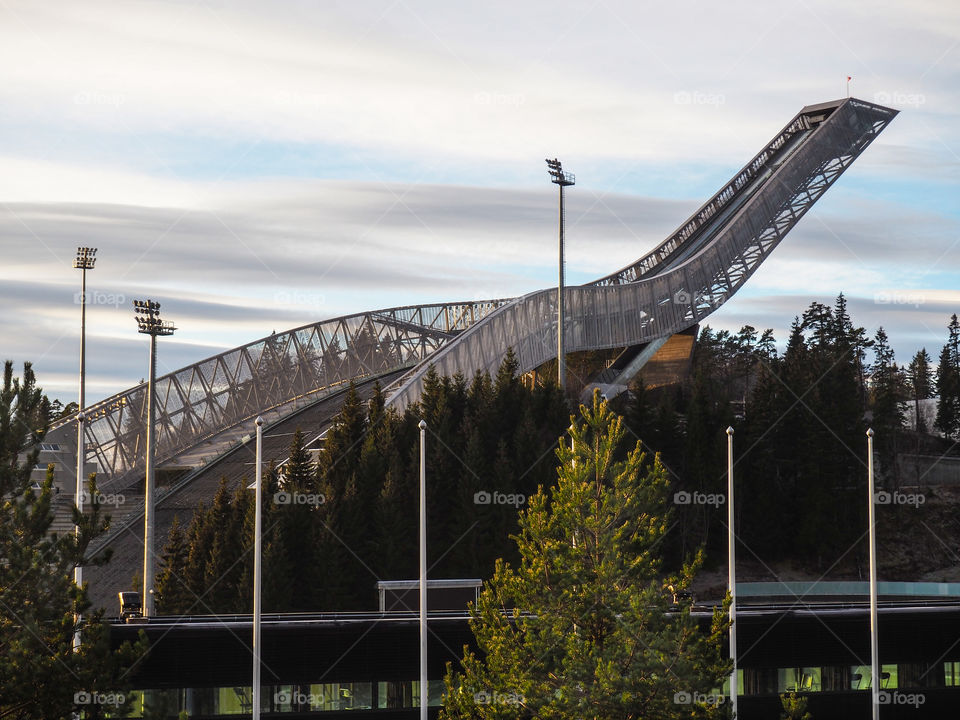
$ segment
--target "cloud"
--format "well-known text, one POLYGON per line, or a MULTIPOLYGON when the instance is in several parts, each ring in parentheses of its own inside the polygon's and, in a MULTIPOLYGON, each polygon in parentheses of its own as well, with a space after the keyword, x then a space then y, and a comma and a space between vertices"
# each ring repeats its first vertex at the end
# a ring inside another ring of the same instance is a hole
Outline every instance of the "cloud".
MULTIPOLYGON (((52 379, 46 388, 71 396, 78 340, 78 276, 70 265, 76 245, 99 246, 96 268, 88 274, 88 321, 91 393, 119 391, 143 375, 143 338, 136 335, 130 307, 132 299, 149 297, 162 302, 162 313, 178 325, 177 335, 163 341, 163 361, 168 371, 277 331, 344 314, 417 303, 516 296, 555 283, 556 223, 554 190, 495 190, 457 186, 413 186, 311 181, 291 185, 255 182, 222 188, 215 207, 206 210, 75 203, 10 203, 0 210, 0 247, 11 261, 0 270, 0 303, 23 310, 3 316, 6 357, 31 360, 52 379)), ((887 324, 896 344, 899 331, 912 337, 909 300, 921 293, 902 281, 892 284, 884 264, 902 266, 906 260, 884 230, 898 210, 870 204, 853 217, 810 214, 754 276, 743 291, 710 320, 711 324, 773 326, 781 332, 814 295, 830 301, 841 290, 851 295, 852 308, 864 297, 862 324, 887 324)), ((570 283, 590 281, 638 258, 670 233, 693 209, 690 203, 584 191, 569 195, 567 240, 570 283)), ((924 255, 914 256, 917 262, 944 254, 952 244, 951 220, 915 211, 909 223, 931 239, 924 255)), ((944 312, 958 294, 925 285, 916 319, 929 326, 927 345, 937 336, 944 312)))
POLYGON ((74 393, 77 344, 76 272, 69 266, 78 244, 101 248, 89 286, 104 299, 89 308, 92 395, 120 390, 144 374, 143 339, 133 331, 128 300, 145 296, 159 300, 181 329, 163 344, 162 362, 184 364, 281 329, 336 315, 412 303, 517 295, 556 282, 556 190, 546 182, 542 158, 559 156, 579 180, 567 195, 567 269, 569 282, 585 282, 630 263, 665 237, 805 104, 843 96, 845 75, 853 74, 852 93, 904 111, 715 319, 719 323, 784 326, 813 299, 828 300, 846 290, 867 324, 891 323, 890 336, 933 345, 955 298, 960 147, 957 143, 960 8, 952 4, 880 2, 866 16, 857 2, 817 0, 787 6, 593 3, 556 13, 552 4, 491 2, 469 8, 433 0, 342 4, 226 2, 12 2, 0 7, 0 63, 11 69, 0 86, 0 252, 0 297, 9 309, 0 320, 4 356, 35 361, 55 392, 74 393), (921 292, 933 299, 920 306, 874 302, 876 293, 921 292))
MULTIPOLYGON (((133 299, 151 298, 162 303, 162 315, 178 324, 177 334, 163 341, 163 361, 169 370, 277 331, 344 314, 417 303, 511 297, 555 283, 556 225, 554 189, 517 191, 451 186, 412 186, 311 181, 277 186, 259 182, 221 187, 215 202, 207 209, 69 202, 6 203, 0 207, 0 249, 8 260, 0 270, 0 302, 19 311, 5 314, 0 323, 5 358, 33 361, 50 379, 45 388, 69 397, 73 391, 79 332, 79 275, 71 266, 76 246, 98 246, 97 265, 88 275, 88 360, 92 400, 100 387, 116 392, 142 376, 144 360, 130 307, 133 299)), ((573 283, 594 278, 637 257, 666 234, 677 219, 689 212, 689 203, 585 192, 571 199, 568 216, 569 261, 573 283)))
MULTIPOLYGON (((938 149, 960 104, 952 81, 958 62, 949 50, 957 24, 955 11, 940 9, 915 14, 898 8, 865 17, 855 3, 812 2, 762 14, 748 5, 733 8, 689 7, 684 3, 647 8, 600 2, 568 14, 522 11, 514 4, 490 3, 467 12, 435 2, 396 3, 365 10, 285 4, 283 13, 254 2, 219 6, 167 3, 104 2, 16 4, 0 27, 0 61, 18 70, 0 89, 8 115, 17 123, 49 123, 51 155, 67 152, 88 133, 108 149, 122 137, 139 139, 122 146, 132 152, 112 163, 177 169, 158 137, 261 142, 324 143, 375 173, 387 154, 402 164, 452 167, 476 180, 557 151, 578 160, 627 158, 643 162, 733 161, 752 151, 803 104, 842 95, 844 72, 853 73, 855 93, 870 100, 883 95, 924 121, 902 121, 904 137, 938 149), (666 29, 684 27, 682 37, 666 29), (813 41, 823 51, 809 52, 813 41)), ((242 166, 246 145, 237 148, 235 160, 242 166)))

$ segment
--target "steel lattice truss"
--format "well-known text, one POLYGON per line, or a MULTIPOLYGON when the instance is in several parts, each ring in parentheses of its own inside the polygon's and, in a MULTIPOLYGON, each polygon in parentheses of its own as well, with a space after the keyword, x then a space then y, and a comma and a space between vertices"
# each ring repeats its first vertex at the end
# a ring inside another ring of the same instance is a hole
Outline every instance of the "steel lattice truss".
MULTIPOLYGON (((507 348, 512 346, 525 373, 556 357, 556 289, 536 292, 520 298, 387 309, 332 319, 276 334, 197 363, 156 380, 157 461, 161 463, 270 409, 292 412, 339 389, 347 382, 411 368, 395 386, 389 403, 401 409, 418 400, 424 375, 432 364, 441 375, 496 370, 507 348)), ((854 98, 804 108, 770 143, 661 245, 632 265, 588 285, 565 289, 565 341, 568 352, 638 345, 679 332, 701 321, 735 293, 804 214, 898 113, 854 98)), ((147 386, 141 385, 87 408, 86 445, 96 454, 103 489, 122 487, 143 476, 147 386)), ((49 438, 67 441, 77 424, 73 417, 52 428, 49 438)))
MULTIPOLYGON (((336 318, 272 335, 156 379, 156 462, 164 462, 207 439, 274 408, 292 412, 336 390, 353 379, 373 377, 416 366, 452 338, 489 314, 506 300, 483 301, 394 308, 336 318)), ((105 490, 120 488, 141 478, 144 469, 147 385, 142 384, 87 408, 85 427, 86 446, 94 452, 100 471, 100 485, 105 490)), ((76 417, 55 424, 48 436, 54 440, 75 437, 76 417)))
MULTIPOLYGON (((567 352, 639 345, 687 329, 711 314, 740 288, 787 233, 898 113, 894 110, 853 99, 805 107, 769 145, 657 250, 629 267, 589 285, 565 289, 564 335, 567 352)), ((447 345, 404 379, 402 386, 391 396, 391 403, 400 409, 418 400, 428 366, 434 366, 439 374, 494 372, 508 346, 516 352, 521 372, 527 372, 556 357, 556 290, 542 290, 511 301, 447 345)))

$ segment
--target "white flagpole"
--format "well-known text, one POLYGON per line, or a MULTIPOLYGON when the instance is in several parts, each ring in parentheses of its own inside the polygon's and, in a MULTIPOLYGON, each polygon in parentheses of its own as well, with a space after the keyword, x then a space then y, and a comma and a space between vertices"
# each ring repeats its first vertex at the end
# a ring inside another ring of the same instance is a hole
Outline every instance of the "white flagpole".
POLYGON ((261 580, 262 488, 262 432, 263 418, 258 416, 256 420, 255 512, 254 584, 253 607, 253 679, 252 683, 253 705, 252 713, 253 720, 259 720, 261 703, 261 595, 262 585, 261 580))
POLYGON ((736 583, 735 560, 735 529, 733 467, 733 441, 734 431, 733 427, 728 427, 726 432, 728 437, 728 461, 727 465, 728 483, 727 493, 728 527, 728 582, 731 599, 729 614, 731 624, 729 633, 730 654, 733 664, 730 679, 730 693, 732 712, 732 717, 736 720, 738 701, 737 653, 736 632, 736 583))
POLYGON ((420 434, 420 477, 419 518, 419 603, 420 625, 420 720, 427 720, 428 692, 427 661, 427 576, 426 553, 426 510, 425 467, 425 435, 427 424, 422 419, 419 424, 420 434))
POLYGON ((868 488, 869 502, 868 509, 869 543, 869 573, 871 648, 871 678, 872 714, 873 720, 879 720, 880 714, 880 695, 881 669, 879 664, 878 649, 877 588, 877 568, 875 522, 875 491, 873 453, 873 440, 874 432, 872 428, 867 430, 868 446, 868 488))

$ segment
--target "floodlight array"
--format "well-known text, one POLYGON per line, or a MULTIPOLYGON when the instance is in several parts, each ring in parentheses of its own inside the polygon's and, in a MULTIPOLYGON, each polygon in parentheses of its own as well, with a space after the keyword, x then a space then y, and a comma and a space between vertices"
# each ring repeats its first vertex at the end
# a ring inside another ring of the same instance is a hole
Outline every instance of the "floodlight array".
POLYGON ((73 267, 79 269, 93 269, 96 261, 96 256, 97 248, 85 247, 78 247, 77 254, 73 267))
POLYGON ((172 322, 162 320, 159 315, 160 303, 149 300, 134 300, 133 304, 136 315, 136 320, 138 324, 138 332, 145 334, 156 336, 168 336, 173 334, 176 329, 172 322))

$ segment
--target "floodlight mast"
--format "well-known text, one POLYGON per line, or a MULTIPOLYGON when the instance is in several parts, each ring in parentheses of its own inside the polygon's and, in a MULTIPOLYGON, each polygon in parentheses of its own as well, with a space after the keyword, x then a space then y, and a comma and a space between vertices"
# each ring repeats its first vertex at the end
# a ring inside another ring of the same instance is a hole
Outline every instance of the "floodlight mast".
POLYGON ((564 346, 564 229, 565 222, 564 203, 564 187, 575 185, 575 175, 571 173, 565 173, 559 160, 555 158, 553 160, 547 159, 548 173, 551 177, 551 182, 559 186, 559 272, 557 304, 558 309, 557 332, 558 382, 560 390, 565 392, 565 380, 566 370, 564 346))
POLYGON ((144 556, 142 606, 144 617, 153 617, 155 610, 154 595, 155 557, 154 553, 155 495, 154 459, 155 449, 155 421, 154 417, 155 397, 156 353, 156 336, 171 336, 176 329, 172 322, 165 322, 159 317, 160 304, 149 299, 144 301, 134 300, 133 304, 139 333, 150 335, 150 352, 147 407, 147 425, 144 514, 145 518, 144 535, 144 556))
MULTIPOLYGON (((84 496, 85 439, 84 435, 85 381, 85 325, 86 271, 95 267, 97 248, 85 247, 78 247, 73 267, 81 270, 81 291, 79 296, 81 312, 79 387, 77 419, 77 463, 75 501, 77 507, 82 513, 84 496)), ((83 618, 79 613, 76 617, 77 630, 74 636, 74 649, 78 651, 81 641, 79 626, 83 618)), ((74 581, 77 587, 82 587, 82 568, 78 563, 74 572, 74 581)), ((81 530, 78 524, 74 530, 78 538, 81 530)))

